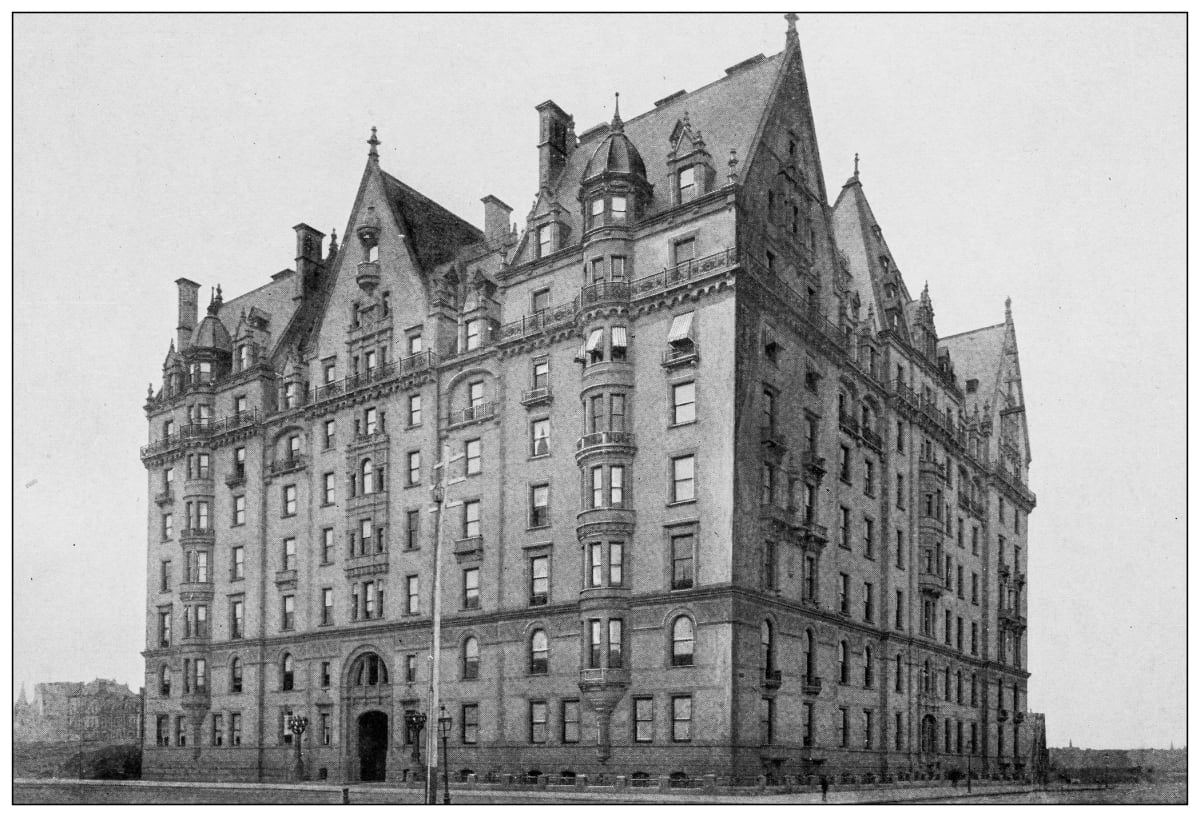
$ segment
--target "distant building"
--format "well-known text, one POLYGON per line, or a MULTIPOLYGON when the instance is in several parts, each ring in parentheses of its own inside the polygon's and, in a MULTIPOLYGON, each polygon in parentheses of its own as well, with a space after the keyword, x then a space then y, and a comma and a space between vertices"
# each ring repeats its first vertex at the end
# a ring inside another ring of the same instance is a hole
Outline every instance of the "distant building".
MULTIPOLYGON (((510 225, 511 208, 487 195, 482 232, 382 170, 374 134, 343 244, 297 224, 296 267, 229 301, 217 288, 200 320, 197 282, 178 278, 177 334, 147 399, 146 726, 143 772, 147 777, 286 779, 295 747, 289 715, 308 717, 302 750, 313 778, 399 781, 421 769, 407 715, 428 712, 434 563, 433 464, 451 451, 454 508, 443 522, 441 701, 453 719, 452 772, 654 776, 827 774, 912 777, 967 769, 993 775, 1025 775, 1033 731, 1026 721, 1026 596, 1029 442, 1012 310, 992 326, 939 338, 928 288, 912 298, 855 173, 829 203, 796 29, 790 21, 783 52, 741 61, 705 87, 662 97, 651 110, 575 133, 574 119, 551 100, 538 105, 539 194, 520 235, 510 225)), ((474 180, 487 171, 475 160, 443 171, 474 180)))
POLYGON ((115 680, 97 679, 90 682, 57 682, 36 684, 33 702, 28 701, 23 686, 18 700, 13 706, 13 742, 54 742, 79 741, 110 744, 140 742, 141 696, 115 680))

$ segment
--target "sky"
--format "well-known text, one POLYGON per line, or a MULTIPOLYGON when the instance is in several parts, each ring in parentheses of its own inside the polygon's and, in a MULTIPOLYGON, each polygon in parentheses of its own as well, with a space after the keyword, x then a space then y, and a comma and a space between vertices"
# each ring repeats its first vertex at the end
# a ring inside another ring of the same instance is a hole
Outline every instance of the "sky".
MULTIPOLYGON (((487 193, 509 202, 521 227, 537 188, 537 104, 550 98, 575 117, 577 133, 610 119, 614 90, 628 120, 676 90, 700 88, 746 57, 783 50, 785 25, 780 12, 761 15, 19 16, 14 19, 14 685, 109 676, 138 689, 143 677, 146 479, 137 451, 148 435, 142 404, 175 332, 175 278, 187 277, 233 298, 293 264, 295 223, 343 233, 364 164, 370 126, 378 128, 385 170, 481 227, 487 193)), ((1038 507, 1029 519, 1029 707, 1047 713, 1048 743, 1100 748, 1181 745, 1186 742, 1186 489, 1185 485, 1186 21, 1182 15, 871 15, 801 15, 798 24, 828 192, 835 199, 859 152, 863 187, 911 292, 928 282, 942 336, 1000 322, 1010 295, 1020 351, 1038 507)))

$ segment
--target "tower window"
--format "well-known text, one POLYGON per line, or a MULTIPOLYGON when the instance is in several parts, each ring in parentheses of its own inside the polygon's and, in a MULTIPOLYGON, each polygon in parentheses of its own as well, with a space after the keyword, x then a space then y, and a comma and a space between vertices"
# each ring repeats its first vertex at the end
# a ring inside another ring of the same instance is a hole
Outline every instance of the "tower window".
POLYGON ((611 200, 611 223, 616 224, 626 224, 626 213, 627 201, 625 196, 613 196, 611 200))
POLYGON ((696 167, 693 165, 680 170, 678 178, 678 189, 679 203, 684 203, 693 199, 697 196, 698 191, 696 181, 696 167))

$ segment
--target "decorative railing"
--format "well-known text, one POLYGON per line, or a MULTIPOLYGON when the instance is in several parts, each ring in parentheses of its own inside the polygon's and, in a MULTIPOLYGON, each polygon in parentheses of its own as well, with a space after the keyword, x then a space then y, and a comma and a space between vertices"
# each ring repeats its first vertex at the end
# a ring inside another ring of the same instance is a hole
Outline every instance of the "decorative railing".
POLYGON ((577 442, 577 453, 590 448, 603 445, 613 445, 634 446, 636 439, 634 433, 617 431, 600 431, 583 435, 577 442))
POLYGON ((268 474, 272 476, 278 475, 301 469, 305 467, 307 463, 305 456, 301 454, 297 454, 288 458, 274 461, 268 465, 268 474))
POLYGON ((822 688, 822 680, 820 676, 808 675, 802 678, 802 686, 804 694, 813 695, 819 695, 822 688))
POLYGON ((948 463, 945 461, 938 461, 921 457, 919 461, 919 468, 921 473, 930 473, 945 482, 949 481, 948 463))
POLYGON ((341 380, 321 385, 310 390, 310 403, 315 403, 345 395, 364 387, 398 376, 409 375, 430 369, 437 365, 437 355, 430 350, 409 356, 397 361, 391 361, 365 371, 351 375, 341 380))
POLYGON ((882 438, 878 433, 867 427, 863 426, 861 430, 862 438, 867 445, 878 451, 882 451, 882 438))
POLYGON ((576 302, 576 309, 582 309, 603 303, 618 302, 629 302, 632 284, 624 281, 601 281, 582 287, 576 302))
POLYGON ((693 343, 685 345, 674 346, 664 351, 662 358, 662 366, 666 368, 671 368, 677 366, 681 366, 698 361, 699 355, 698 344, 693 343))
POLYGON ((166 436, 141 448, 141 456, 146 457, 172 448, 187 440, 208 438, 226 432, 257 424, 261 416, 256 409, 231 415, 215 421, 205 421, 182 425, 178 432, 166 436))
POLYGON ((552 391, 550 387, 541 387, 524 391, 520 402, 525 406, 529 406, 552 401, 552 391))
POLYGON ((523 316, 519 319, 503 324, 500 328, 497 339, 502 342, 509 340, 521 338, 565 325, 569 325, 574 323, 577 302, 573 301, 523 316))
POLYGON ((762 683, 765 689, 778 689, 782 683, 782 675, 781 670, 776 669, 762 668, 762 683))
POLYGON ((785 438, 782 432, 778 427, 771 423, 765 423, 760 425, 760 441, 765 445, 780 449, 786 449, 786 443, 785 438))
POLYGON ((627 685, 630 680, 630 670, 623 668, 585 668, 580 670, 580 685, 627 685))
POLYGON ((738 262, 738 253, 736 248, 727 248, 718 252, 671 267, 654 274, 637 279, 632 284, 632 297, 642 297, 694 279, 717 270, 736 266, 738 262))
POLYGON ((450 412, 448 425, 452 427, 471 423, 492 418, 495 414, 495 402, 488 401, 456 411, 450 412))
POLYGON ((998 464, 993 468, 993 473, 999 481, 1003 483, 1010 491, 1032 505, 1036 500, 1035 494, 1026 487, 1018 476, 1011 473, 1004 469, 1002 465, 998 464))
POLYGON ((839 424, 842 429, 848 433, 856 436, 859 432, 859 424, 856 418, 847 412, 839 411, 838 418, 839 424))
POLYGON ((157 505, 165 505, 174 501, 174 492, 168 489, 155 495, 154 500, 157 505))
POLYGON ((210 527, 191 527, 180 530, 180 539, 206 539, 211 540, 215 535, 214 529, 210 527))

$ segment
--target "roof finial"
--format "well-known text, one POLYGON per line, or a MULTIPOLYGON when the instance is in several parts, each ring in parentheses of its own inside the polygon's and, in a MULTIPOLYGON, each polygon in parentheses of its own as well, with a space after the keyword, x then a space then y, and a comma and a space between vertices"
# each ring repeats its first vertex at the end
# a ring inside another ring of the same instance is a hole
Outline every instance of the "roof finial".
POLYGON ((338 244, 336 228, 331 229, 331 234, 327 257, 332 258, 338 253, 338 244))
POLYGON ((738 178, 737 166, 739 162, 736 148, 730 148, 730 157, 728 161, 729 171, 728 178, 728 182, 732 184, 736 183, 738 178))
POLYGON ((1011 322, 1012 318, 1012 312, 1011 307, 1012 301, 1011 297, 1006 297, 1005 304, 1005 314, 1006 322, 1011 322))
POLYGON ((380 143, 377 137, 377 130, 375 126, 371 126, 371 138, 367 141, 370 146, 369 157, 378 158, 378 154, 377 147, 380 143))
POLYGON ((619 92, 615 92, 614 114, 610 128, 612 132, 623 132, 623 123, 620 116, 619 107, 619 92))
POLYGON ((793 12, 789 12, 784 15, 787 22, 786 43, 789 45, 798 44, 798 34, 796 28, 797 15, 793 12))
POLYGON ((859 153, 856 152, 854 156, 854 172, 853 174, 855 179, 859 179, 859 153))

